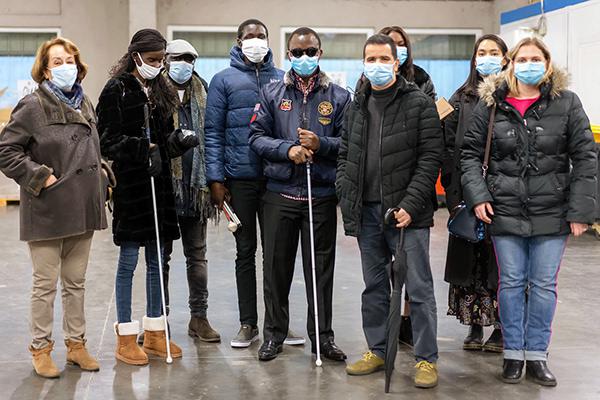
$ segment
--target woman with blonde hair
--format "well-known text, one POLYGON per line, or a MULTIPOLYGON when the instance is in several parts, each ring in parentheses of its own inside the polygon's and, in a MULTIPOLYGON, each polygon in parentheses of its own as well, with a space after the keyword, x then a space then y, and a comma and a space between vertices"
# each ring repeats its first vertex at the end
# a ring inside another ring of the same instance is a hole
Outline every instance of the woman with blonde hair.
POLYGON ((481 102, 475 109, 471 126, 465 135, 461 159, 463 192, 467 206, 473 209, 477 217, 486 223, 493 241, 499 266, 498 300, 504 339, 504 361, 502 379, 509 384, 519 382, 526 361, 526 377, 541 385, 554 387, 558 382, 547 366, 547 355, 551 334, 551 326, 557 302, 557 277, 568 235, 580 236, 593 221, 596 204, 596 182, 597 160, 589 121, 577 95, 567 89, 567 75, 563 70, 553 65, 550 52, 544 43, 536 38, 525 38, 509 52, 510 65, 506 72, 486 79, 479 88, 481 102), (481 174, 489 120, 493 123, 491 154, 486 178, 481 174))
POLYGON ((108 227, 104 208, 110 171, 101 159, 95 112, 91 102, 80 85, 87 72, 87 66, 81 59, 79 50, 73 42, 63 38, 56 38, 45 42, 39 47, 31 76, 40 85, 35 92, 24 97, 14 109, 10 120, 0 136, 0 170, 20 185, 20 238, 28 244, 33 266, 33 287, 31 295, 31 316, 30 325, 32 340, 30 347, 35 372, 42 377, 57 378, 61 374, 50 355, 54 345, 52 338, 54 303, 59 277, 62 285, 63 327, 68 362, 88 371, 99 371, 99 363, 86 351, 84 303, 85 278, 93 232, 108 227))

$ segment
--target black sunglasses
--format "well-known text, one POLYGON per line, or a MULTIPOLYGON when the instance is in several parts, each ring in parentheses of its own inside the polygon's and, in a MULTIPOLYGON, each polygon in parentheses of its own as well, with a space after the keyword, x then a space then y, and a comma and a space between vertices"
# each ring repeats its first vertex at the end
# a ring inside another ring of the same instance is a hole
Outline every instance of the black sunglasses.
POLYGON ((319 51, 319 49, 314 47, 309 47, 311 48, 303 49, 299 48, 291 49, 290 52, 293 57, 298 58, 302 57, 305 53, 308 57, 312 57, 316 56, 319 51))

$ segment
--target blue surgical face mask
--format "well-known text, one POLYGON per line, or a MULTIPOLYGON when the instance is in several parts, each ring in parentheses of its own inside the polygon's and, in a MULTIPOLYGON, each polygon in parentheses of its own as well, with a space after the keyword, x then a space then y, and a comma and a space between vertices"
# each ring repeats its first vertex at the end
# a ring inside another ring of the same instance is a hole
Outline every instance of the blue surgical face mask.
POLYGON ((401 65, 403 65, 406 61, 408 57, 408 51, 407 47, 403 46, 397 46, 397 56, 401 65))
POLYGON ((78 73, 77 65, 73 64, 67 64, 65 63, 61 65, 50 69, 52 77, 51 77, 50 81, 55 85, 62 90, 69 91, 71 90, 76 81, 78 73))
POLYGON ((499 73, 502 69, 502 62, 503 58, 499 56, 483 56, 476 58, 476 69, 481 75, 486 76, 499 73))
POLYGON ((538 85, 541 80, 546 72, 546 67, 545 62, 527 62, 523 63, 514 63, 514 74, 517 79, 523 83, 529 85, 538 85))
POLYGON ((381 87, 386 85, 390 83, 393 79, 395 74, 394 67, 395 63, 389 64, 376 62, 378 63, 364 63, 364 74, 371 83, 372 85, 381 87))
POLYGON ((310 57, 304 53, 300 58, 292 57, 290 58, 292 67, 297 74, 303 77, 311 76, 317 67, 319 62, 319 57, 317 56, 310 57))
POLYGON ((175 82, 179 84, 183 84, 187 82, 192 77, 194 65, 185 61, 172 61, 169 65, 169 75, 175 82))

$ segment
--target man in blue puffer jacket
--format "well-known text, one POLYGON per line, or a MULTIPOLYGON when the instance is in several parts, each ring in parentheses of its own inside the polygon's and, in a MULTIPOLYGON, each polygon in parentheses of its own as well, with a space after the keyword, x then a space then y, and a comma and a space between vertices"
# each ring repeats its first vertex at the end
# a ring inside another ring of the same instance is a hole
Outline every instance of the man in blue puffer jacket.
POLYGON ((231 66, 215 75, 209 86, 205 120, 205 136, 207 177, 213 202, 221 209, 224 200, 231 200, 232 205, 242 224, 242 228, 235 233, 237 253, 236 260, 236 279, 241 327, 236 337, 231 342, 231 347, 247 347, 258 339, 257 314, 256 273, 255 256, 257 245, 256 221, 258 216, 262 237, 262 213, 261 198, 264 193, 265 182, 263 177, 260 159, 249 147, 250 123, 254 106, 258 102, 260 89, 268 83, 282 80, 283 72, 274 66, 272 53, 268 46, 268 31, 265 25, 257 20, 246 20, 239 26, 237 34, 237 44, 230 50, 231 66))
POLYGON ((337 220, 335 187, 336 164, 341 138, 341 131, 344 111, 350 100, 349 92, 332 83, 317 65, 322 54, 320 37, 311 28, 300 28, 293 32, 288 41, 288 54, 293 68, 284 76, 284 81, 267 85, 261 92, 261 99, 252 118, 250 143, 253 150, 263 158, 264 173, 267 179, 267 191, 264 197, 264 246, 263 280, 265 304, 264 342, 258 353, 260 361, 273 360, 281 350, 289 326, 288 297, 294 271, 294 266, 300 235, 308 306, 307 328, 314 354, 318 340, 324 357, 341 362, 347 357, 335 344, 332 326, 332 300, 337 220), (315 332, 310 249, 306 161, 311 161, 313 215, 315 239, 319 332, 315 332))

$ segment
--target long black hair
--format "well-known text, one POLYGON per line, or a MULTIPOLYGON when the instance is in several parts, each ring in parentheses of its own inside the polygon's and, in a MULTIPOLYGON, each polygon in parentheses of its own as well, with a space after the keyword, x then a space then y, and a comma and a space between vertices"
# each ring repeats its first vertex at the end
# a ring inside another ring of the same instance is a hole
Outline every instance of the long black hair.
POLYGON ((413 65, 412 49, 409 37, 405 30, 398 26, 389 26, 381 29, 379 33, 384 35, 388 35, 392 32, 396 32, 402 37, 404 41, 404 45, 407 49, 407 58, 405 62, 401 65, 399 70, 401 75, 409 82, 414 82, 415 80, 414 63, 413 65))
MULTIPOLYGON (((498 35, 492 34, 487 34, 480 37, 475 43, 470 64, 470 71, 468 77, 461 87, 458 88, 456 92, 459 95, 465 94, 471 96, 477 96, 477 90, 480 83, 483 79, 483 77, 476 69, 476 60, 479 47, 484 40, 491 40, 497 44, 504 58, 506 58, 508 52, 508 48, 505 42, 498 35)), ((503 70, 508 66, 507 62, 502 68, 503 70)))
MULTIPOLYGON (((134 34, 129 45, 128 50, 109 71, 111 77, 117 77, 127 73, 132 73, 137 66, 133 58, 134 53, 140 54, 144 52, 166 50, 166 41, 160 32, 153 29, 142 29, 134 34)), ((173 114, 178 104, 178 99, 174 88, 160 72, 157 77, 146 82, 149 88, 149 98, 150 102, 157 110, 161 118, 167 118, 173 114)))

